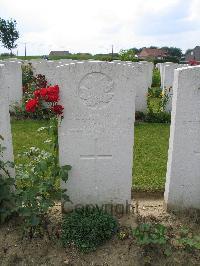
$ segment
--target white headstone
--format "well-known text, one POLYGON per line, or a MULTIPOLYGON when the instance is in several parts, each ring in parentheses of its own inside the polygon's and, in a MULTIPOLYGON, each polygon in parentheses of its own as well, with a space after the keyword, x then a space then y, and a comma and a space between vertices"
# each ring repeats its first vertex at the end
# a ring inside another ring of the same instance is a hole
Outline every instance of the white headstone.
POLYGON ((151 88, 153 75, 154 64, 151 62, 142 61, 139 63, 145 64, 147 68, 147 84, 148 88, 151 88))
MULTIPOLYGON (((144 61, 138 62, 129 62, 127 61, 123 62, 121 61, 122 64, 125 64, 134 66, 138 68, 138 74, 134 79, 137 83, 136 91, 135 106, 135 111, 147 112, 147 100, 148 88, 150 88, 151 87, 153 71, 153 64, 149 62, 144 61)), ((116 62, 114 63, 120 63, 118 62, 114 61, 116 62)))
POLYGON ((12 106, 16 104, 21 104, 23 92, 22 89, 22 75, 21 62, 15 61, 4 61, 3 63, 5 66, 5 72, 6 88, 8 91, 9 103, 11 110, 12 108, 12 106))
MULTIPOLYGON (((9 108, 9 102, 7 90, 6 91, 5 87, 7 80, 5 80, 6 69, 4 65, 0 65, 0 135, 4 138, 3 143, 0 139, 0 141, 6 149, 3 154, 3 158, 6 162, 8 160, 13 162, 14 161, 13 152, 12 142, 11 129, 10 121, 9 108)), ((15 171, 12 171, 12 175, 14 172, 15 171)))
POLYGON ((164 63, 160 63, 159 67, 161 80, 161 87, 163 90, 164 86, 164 69, 165 65, 175 64, 171 62, 166 62, 164 63))
POLYGON ((172 63, 170 64, 164 65, 163 72, 163 93, 165 92, 168 96, 168 101, 166 106, 166 110, 164 111, 171 112, 172 106, 173 90, 174 74, 174 70, 178 68, 181 68, 189 66, 185 64, 186 65, 172 63))
POLYGON ((135 98, 135 93, 134 78, 137 74, 138 69, 128 65, 105 62, 92 61, 88 62, 76 63, 58 67, 61 103, 64 107, 64 118, 59 129, 59 156, 61 166, 68 164, 73 166, 67 184, 62 183, 62 187, 68 189, 67 193, 73 203, 66 203, 64 209, 69 210, 78 205, 95 204, 101 205, 106 204, 123 204, 130 203, 131 197, 132 172, 133 152, 133 145, 135 98))
POLYGON ((136 89, 135 108, 136 111, 146 112, 147 110, 147 98, 149 83, 149 67, 147 64, 141 63, 135 63, 135 66, 138 66, 139 71, 138 72, 138 76, 134 78, 138 80, 137 85, 138 83, 138 85, 136 89))
POLYGON ((168 156, 167 176, 165 190, 165 201, 169 209, 180 209, 195 208, 200 209, 200 66, 183 68, 175 70, 174 91, 172 103, 172 117, 170 133, 170 138, 168 156))
POLYGON ((163 68, 163 93, 165 93, 168 97, 168 102, 167 102, 165 111, 167 112, 171 112, 172 106, 173 88, 174 74, 174 70, 178 68, 180 66, 177 64, 165 64, 163 68))
POLYGON ((174 70, 178 68, 179 66, 179 64, 168 64, 164 66, 163 73, 163 87, 164 89, 168 89, 168 88, 172 87, 174 79, 174 70))
POLYGON ((56 66, 63 65, 67 63, 72 62, 72 60, 70 59, 63 59, 61 60, 40 60, 30 61, 31 64, 33 69, 33 72, 35 76, 39 74, 45 75, 45 77, 48 83, 52 85, 57 84, 58 81, 57 80, 55 77, 55 74, 56 66))

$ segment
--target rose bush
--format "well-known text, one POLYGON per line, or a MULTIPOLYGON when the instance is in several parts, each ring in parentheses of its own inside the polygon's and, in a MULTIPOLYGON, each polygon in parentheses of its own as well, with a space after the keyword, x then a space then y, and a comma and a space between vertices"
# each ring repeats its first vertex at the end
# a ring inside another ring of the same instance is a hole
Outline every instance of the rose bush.
POLYGON ((38 108, 38 110, 43 109, 47 110, 50 114, 59 116, 62 115, 64 108, 64 107, 58 104, 59 98, 59 86, 57 85, 53 86, 50 86, 46 88, 44 88, 38 89, 33 92, 33 96, 34 98, 29 99, 26 104, 25 107, 26 111, 29 112, 35 112, 38 108))
MULTIPOLYGON (((39 148, 33 147, 23 155, 31 159, 29 164, 21 165, 18 169, 16 178, 19 185, 19 188, 17 192, 18 198, 19 214, 23 217, 24 223, 24 229, 31 238, 41 231, 48 223, 48 210, 54 206, 56 200, 69 201, 69 198, 66 194, 66 189, 60 189, 60 181, 66 182, 68 179, 68 173, 71 169, 71 165, 60 166, 58 158, 58 131, 59 121, 62 121, 64 107, 58 103, 59 99, 59 88, 58 84, 53 86, 41 87, 34 90, 31 96, 27 101, 25 107, 26 112, 34 114, 34 113, 38 113, 42 110, 49 114, 50 119, 48 127, 41 127, 38 131, 46 130, 49 134, 48 142, 51 146, 52 152, 41 151, 39 148)), ((43 83, 44 85, 48 83, 43 83)))
POLYGON ((41 104, 41 100, 44 100, 44 102, 53 102, 55 106, 55 104, 59 99, 58 94, 59 96, 59 88, 56 86, 50 86, 47 81, 45 75, 40 74, 34 75, 33 69, 31 63, 22 66, 23 85, 22 89, 23 93, 22 104, 13 106, 13 111, 12 115, 19 119, 31 118, 32 119, 48 119, 55 115, 54 108, 47 108, 47 104, 41 104))

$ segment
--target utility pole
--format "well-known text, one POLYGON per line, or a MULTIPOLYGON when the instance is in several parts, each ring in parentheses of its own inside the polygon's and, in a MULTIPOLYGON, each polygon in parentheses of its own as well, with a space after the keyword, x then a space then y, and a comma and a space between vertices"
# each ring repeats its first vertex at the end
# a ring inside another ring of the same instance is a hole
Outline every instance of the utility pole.
POLYGON ((112 54, 111 52, 112 56, 112 62, 114 58, 114 53, 113 52, 114 48, 112 44, 112 54))

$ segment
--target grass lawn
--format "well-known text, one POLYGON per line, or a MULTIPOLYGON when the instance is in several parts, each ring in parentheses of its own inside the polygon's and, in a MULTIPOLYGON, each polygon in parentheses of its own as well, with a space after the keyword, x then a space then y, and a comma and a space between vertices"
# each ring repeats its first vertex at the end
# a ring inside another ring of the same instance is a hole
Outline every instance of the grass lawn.
MULTIPOLYGON (((165 176, 166 172, 167 154, 168 147, 169 129, 169 125, 165 124, 141 123, 135 125, 135 141, 134 154, 133 185, 134 189, 141 191, 155 191, 164 189, 165 176)), ((44 142, 48 137, 45 132, 37 132, 37 129, 48 124, 44 121, 18 120, 12 120, 12 126, 13 140, 15 159, 15 163, 18 164, 22 162, 20 157, 18 155, 19 153, 28 150, 26 149, 34 146, 38 147, 42 149, 47 149, 49 148, 48 144, 44 144, 44 142)))
POLYGON ((133 178, 133 185, 134 189, 142 191, 159 191, 164 190, 165 179, 167 162, 168 142, 169 136, 169 125, 167 124, 145 123, 135 124, 135 136, 134 155, 133 178))
POLYGON ((15 160, 15 163, 18 164, 22 162, 20 156, 17 156, 21 153, 25 151, 29 148, 34 146, 45 150, 49 149, 49 145, 44 143, 44 142, 48 137, 47 132, 46 134, 43 130, 42 132, 37 132, 37 128, 38 129, 47 125, 47 121, 27 120, 12 120, 11 123, 12 128, 13 144, 15 160))

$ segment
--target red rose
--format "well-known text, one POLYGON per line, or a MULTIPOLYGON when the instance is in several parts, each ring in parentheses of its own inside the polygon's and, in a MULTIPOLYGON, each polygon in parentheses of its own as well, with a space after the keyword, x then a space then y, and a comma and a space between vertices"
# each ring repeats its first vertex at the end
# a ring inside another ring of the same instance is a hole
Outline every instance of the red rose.
POLYGON ((59 98, 59 89, 58 85, 53 86, 47 88, 47 93, 44 99, 46 100, 44 101, 51 102, 58 102, 59 98))
POLYGON ((38 103, 38 99, 30 99, 26 104, 25 108, 27 112, 35 112, 35 108, 37 107, 38 103))
POLYGON ((59 98, 59 96, 58 95, 48 94, 47 94, 45 98, 45 101, 48 102, 58 102, 59 98))
POLYGON ((40 90, 35 90, 34 93, 35 98, 39 98, 40 96, 40 90))
POLYGON ((55 105, 51 107, 51 110, 58 115, 61 115, 63 113, 64 107, 61 105, 55 105))
POLYGON ((59 86, 57 85, 53 86, 52 86, 48 88, 48 92, 51 93, 55 94, 59 94, 59 86))
POLYGON ((47 94, 47 88, 42 88, 38 91, 40 91, 40 95, 44 100, 47 94))

